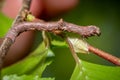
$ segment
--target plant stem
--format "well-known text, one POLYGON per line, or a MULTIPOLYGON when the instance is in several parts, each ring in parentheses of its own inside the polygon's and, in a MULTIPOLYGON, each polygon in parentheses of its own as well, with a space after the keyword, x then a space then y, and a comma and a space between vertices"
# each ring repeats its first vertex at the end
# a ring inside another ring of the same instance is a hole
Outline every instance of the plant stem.
POLYGON ((111 62, 116 65, 120 66, 120 59, 112 55, 110 55, 110 54, 96 48, 90 45, 88 47, 90 52, 92 52, 97 55, 105 59, 106 60, 110 61, 111 62))
POLYGON ((20 10, 13 23, 12 26, 14 26, 14 24, 21 22, 23 22, 26 16, 27 15, 30 8, 30 7, 32 0, 23 0, 22 6, 20 10))
POLYGON ((99 29, 97 27, 93 26, 83 26, 85 27, 81 26, 83 27, 74 24, 70 24, 66 22, 60 21, 56 21, 58 22, 22 22, 15 25, 15 27, 11 28, 11 30, 7 33, 6 37, 10 38, 14 42, 17 36, 21 33, 26 31, 30 31, 31 29, 31 31, 35 30, 42 31, 53 32, 53 33, 58 30, 63 31, 71 32, 76 33, 84 37, 88 37, 96 35, 99 35, 100 33, 99 29))
MULTIPOLYGON (((22 22, 25 17, 28 10, 29 10, 30 6, 32 0, 23 0, 23 4, 21 9, 20 9, 19 13, 15 19, 12 25, 12 27, 15 27, 15 23, 16 24, 20 22, 22 22), (27 10, 27 11, 26 12, 26 10, 27 10)), ((2 68, 4 58, 8 51, 10 47, 13 43, 12 39, 8 38, 10 37, 5 37, 5 40, 4 38, 3 42, 0 47, 0 71, 2 68)))

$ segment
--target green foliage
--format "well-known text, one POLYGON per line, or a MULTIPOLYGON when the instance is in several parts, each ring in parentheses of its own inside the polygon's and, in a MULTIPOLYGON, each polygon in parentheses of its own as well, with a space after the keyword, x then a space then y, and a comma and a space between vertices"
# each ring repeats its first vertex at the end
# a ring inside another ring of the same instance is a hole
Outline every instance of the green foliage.
POLYGON ((119 80, 120 72, 120 67, 112 67, 108 66, 98 65, 92 63, 88 63, 88 62, 83 61, 79 64, 76 64, 76 66, 72 75, 71 80, 119 80))
MULTIPOLYGON (((88 62, 82 60, 81 59, 79 64, 76 64, 75 69, 74 67, 73 72, 71 76, 70 80, 106 80, 104 79, 113 80, 119 80, 120 72, 119 74, 120 70, 120 67, 112 66, 110 66, 100 65, 88 62)), ((66 80, 63 76, 67 74, 66 71, 69 71, 67 70, 71 71, 68 69, 69 68, 74 64, 70 61, 72 60, 67 60, 68 57, 69 59, 69 56, 65 54, 70 53, 67 46, 59 46, 61 47, 57 47, 53 49, 52 48, 53 52, 55 52, 57 54, 62 54, 62 50, 63 51, 65 52, 62 57, 58 56, 60 57, 56 56, 57 58, 61 58, 60 59, 56 59, 57 61, 55 62, 59 62, 56 67, 60 66, 58 67, 61 67, 58 69, 61 69, 56 71, 59 72, 59 76, 62 76, 56 79, 59 80, 66 80), (66 56, 66 58, 65 60, 63 56, 66 56), (64 68, 63 66, 64 64, 64 68), (63 71, 60 71, 61 70, 63 71), (64 71, 65 70, 65 73, 64 71)), ((88 55, 90 54, 85 54, 88 55)), ((57 72, 56 74, 58 74, 57 72)), ((68 78, 67 80, 69 80, 68 78)))
POLYGON ((47 49, 45 48, 43 43, 41 44, 40 44, 36 50, 31 53, 28 57, 21 61, 17 63, 12 65, 9 67, 5 68, 2 70, 2 74, 3 78, 7 78, 4 76, 9 75, 10 75, 12 76, 6 76, 10 78, 8 80, 10 79, 11 80, 11 77, 14 77, 19 79, 20 78, 22 80, 21 78, 23 78, 23 80, 25 80, 27 78, 31 78, 29 77, 31 76, 23 76, 19 77, 13 75, 23 75, 25 74, 29 75, 33 75, 31 77, 35 78, 34 77, 38 76, 40 78, 42 75, 42 73, 47 66, 52 62, 52 60, 48 60, 46 63, 45 60, 49 53, 50 54, 51 54, 49 49, 47 49), (10 74, 14 74, 12 75, 10 74))
POLYGON ((39 78, 39 76, 35 76, 29 75, 30 76, 26 75, 19 76, 15 75, 8 75, 10 76, 5 76, 4 75, 3 80, 54 80, 54 78, 39 78))
POLYGON ((7 17, 2 13, 0 11, 0 38, 5 36, 5 35, 11 26, 11 24, 13 20, 7 17))
MULTIPOLYGON (((81 63, 75 65, 75 63, 70 51, 65 42, 58 37, 52 35, 53 40, 52 43, 51 49, 46 49, 43 43, 34 51, 26 58, 25 59, 21 61, 2 70, 2 74, 3 80, 54 80, 54 78, 57 80, 119 80, 120 72, 120 67, 112 66, 108 66, 108 64, 111 65, 106 61, 94 55, 88 54, 77 54, 81 56, 80 57, 81 63), (53 52, 55 55, 55 59, 53 59, 53 52), (100 64, 104 64, 105 65, 100 65, 100 64)), ((119 5, 119 3, 115 1, 109 1, 109 4, 106 0, 101 1, 95 0, 80 0, 80 5, 77 6, 74 10, 67 14, 68 15, 63 16, 65 21, 71 22, 80 25, 89 25, 94 24, 98 26, 100 26, 102 33, 101 37, 97 38, 98 37, 89 38, 87 41, 93 45, 101 49, 119 56, 120 48, 119 50, 119 45, 120 37, 118 37, 120 33, 120 29, 119 24, 120 26, 119 20, 120 22, 119 7, 116 5, 119 5)), ((1 13, 0 14, 0 26, 1 24, 0 31, 0 37, 2 37, 5 35, 11 24, 12 20, 6 17, 1 13)), ((30 19, 31 21, 31 16, 30 19)))

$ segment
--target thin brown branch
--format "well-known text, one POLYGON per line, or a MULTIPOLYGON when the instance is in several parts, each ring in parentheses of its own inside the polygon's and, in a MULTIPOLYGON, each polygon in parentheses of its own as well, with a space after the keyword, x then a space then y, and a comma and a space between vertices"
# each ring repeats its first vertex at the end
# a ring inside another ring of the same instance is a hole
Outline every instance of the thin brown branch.
MULTIPOLYGON (((9 38, 5 38, 5 39, 2 44, 1 46, 5 46, 1 48, 2 54, 0 54, 0 64, 4 63, 3 62, 2 60, 4 59, 6 51, 8 51, 10 46, 12 45, 12 40, 9 38)), ((0 67, 2 67, 1 64, 0 67)))
MULTIPOLYGON (((2 69, 3 63, 4 58, 11 45, 13 44, 11 39, 9 38, 5 38, 1 45, 0 46, 0 70, 2 69)), ((1 80, 2 76, 1 78, 1 71, 0 72, 0 80, 1 80)))
POLYGON ((84 37, 88 37, 96 35, 99 35, 100 33, 99 28, 98 28, 94 26, 83 26, 85 27, 81 26, 80 26, 68 23, 60 20, 61 21, 55 22, 22 22, 15 25, 15 27, 14 27, 7 33, 6 37, 10 38, 14 42, 17 36, 21 33, 25 31, 34 30, 44 31, 53 32, 58 30, 70 32, 76 33, 84 37))
MULTIPOLYGON (((28 10, 29 10, 30 6, 32 0, 23 0, 23 4, 21 9, 20 9, 19 13, 14 21, 12 25, 12 27, 16 27, 14 25, 20 22, 22 22, 26 15, 28 10)), ((1 71, 2 67, 3 60, 10 47, 13 43, 13 41, 10 41, 12 40, 7 37, 6 36, 3 42, 0 47, 0 69, 1 71)))
POLYGON ((21 22, 23 22, 26 16, 27 15, 30 8, 30 7, 32 0, 23 0, 22 6, 20 10, 13 23, 13 27, 14 25, 15 24, 21 22))
POLYGON ((88 47, 90 52, 91 52, 105 59, 106 60, 110 61, 111 62, 116 65, 120 66, 120 59, 112 55, 110 55, 110 54, 96 48, 90 45, 88 47))

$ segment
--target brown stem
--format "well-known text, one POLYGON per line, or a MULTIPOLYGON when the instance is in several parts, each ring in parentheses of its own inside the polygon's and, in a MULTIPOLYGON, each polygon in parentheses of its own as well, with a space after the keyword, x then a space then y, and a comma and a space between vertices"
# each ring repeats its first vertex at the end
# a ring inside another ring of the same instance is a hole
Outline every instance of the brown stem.
POLYGON ((19 12, 14 21, 12 26, 17 23, 22 22, 23 22, 26 16, 27 15, 30 8, 30 7, 32 0, 23 0, 22 6, 19 12))
MULTIPOLYGON (((11 39, 9 38, 5 38, 1 45, 0 46, 0 70, 2 69, 3 63, 4 58, 11 45, 13 44, 11 39)), ((1 71, 0 72, 0 80, 1 80, 2 76, 1 78, 1 71)))
MULTIPOLYGON (((4 58, 6 54, 5 54, 7 50, 8 52, 9 48, 12 44, 12 40, 9 38, 5 38, 2 44, 1 45, 0 51, 3 51, 1 52, 0 53, 0 65, 2 62, 2 61, 4 58)), ((1 65, 0 66, 1 68, 1 65)))
POLYGON ((120 59, 112 55, 110 55, 110 54, 96 48, 90 45, 88 47, 90 52, 92 52, 97 55, 105 59, 106 60, 110 61, 111 62, 116 65, 120 66, 120 59))
MULTIPOLYGON (((22 8, 21 8, 19 13, 14 21, 12 25, 12 27, 16 27, 14 25, 20 22, 22 22, 26 15, 28 10, 29 10, 30 6, 32 0, 23 0, 23 3, 22 8)), ((13 43, 12 39, 11 39, 7 37, 6 36, 3 42, 0 47, 0 71, 2 68, 3 63, 2 65, 3 61, 3 60, 10 47, 13 43)))
POLYGON ((76 33, 82 36, 87 37, 94 36, 95 35, 99 35, 100 33, 99 29, 97 27, 93 26, 87 26, 83 27, 82 25, 82 27, 77 25, 72 24, 65 22, 64 22, 60 20, 61 21, 55 22, 22 22, 18 24, 14 25, 16 26, 14 27, 7 33, 6 37, 9 37, 14 42, 17 36, 21 33, 25 31, 34 30, 44 31, 53 32, 58 30, 71 32, 76 33))

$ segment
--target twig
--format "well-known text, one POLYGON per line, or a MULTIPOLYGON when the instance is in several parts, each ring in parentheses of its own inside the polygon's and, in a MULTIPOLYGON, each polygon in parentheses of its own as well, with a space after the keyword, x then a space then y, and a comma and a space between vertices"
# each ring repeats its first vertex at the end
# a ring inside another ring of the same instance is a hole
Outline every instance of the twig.
POLYGON ((32 0, 23 0, 22 6, 20 10, 13 23, 12 26, 14 26, 14 24, 21 22, 23 22, 26 16, 26 15, 28 12, 30 8, 30 3, 31 5, 32 0))
MULTIPOLYGON (((22 19, 24 19, 26 15, 26 11, 28 11, 30 7, 31 1, 33 0, 23 0, 23 3, 22 8, 21 8, 19 13, 14 21, 12 25, 12 27, 16 27, 14 25, 22 21, 24 20, 22 19)), ((3 61, 4 58, 10 47, 13 43, 13 41, 11 41, 11 39, 7 37, 6 36, 3 42, 0 47, 0 71, 2 69, 3 61)))
POLYGON ((99 35, 100 33, 99 28, 98 28, 94 26, 85 26, 85 27, 72 24, 66 22, 59 20, 61 21, 55 22, 22 22, 15 25, 15 27, 11 28, 11 30, 7 33, 6 37, 10 38, 14 42, 17 36, 21 33, 25 31, 35 30, 44 31, 53 32, 53 33, 58 30, 71 32, 76 33, 84 37, 88 37, 96 35, 99 35))
POLYGON ((120 59, 112 55, 110 55, 110 54, 96 48, 90 45, 88 47, 90 52, 91 52, 105 59, 106 60, 110 61, 111 62, 116 65, 120 66, 120 59))

